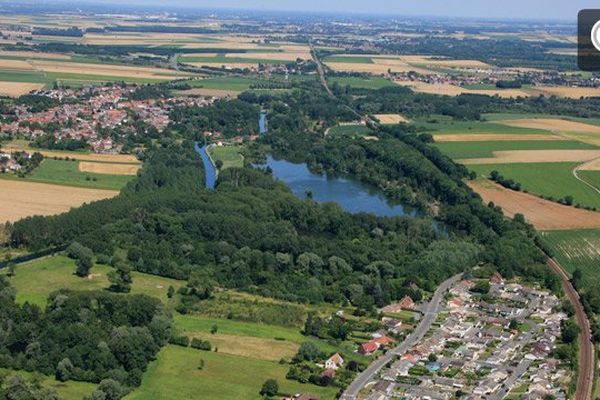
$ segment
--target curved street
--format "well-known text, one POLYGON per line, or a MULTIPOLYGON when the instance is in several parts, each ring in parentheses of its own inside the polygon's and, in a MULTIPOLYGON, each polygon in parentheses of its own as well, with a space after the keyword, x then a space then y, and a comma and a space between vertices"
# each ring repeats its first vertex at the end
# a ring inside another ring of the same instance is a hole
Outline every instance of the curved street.
POLYGON ((432 326, 441 310, 441 303, 447 290, 462 278, 462 274, 453 276, 439 285, 428 305, 423 317, 413 332, 405 338, 405 340, 396 347, 390 350, 373 362, 363 371, 354 380, 346 389, 340 398, 343 400, 355 400, 360 392, 388 362, 392 360, 397 355, 402 355, 422 339, 432 326))

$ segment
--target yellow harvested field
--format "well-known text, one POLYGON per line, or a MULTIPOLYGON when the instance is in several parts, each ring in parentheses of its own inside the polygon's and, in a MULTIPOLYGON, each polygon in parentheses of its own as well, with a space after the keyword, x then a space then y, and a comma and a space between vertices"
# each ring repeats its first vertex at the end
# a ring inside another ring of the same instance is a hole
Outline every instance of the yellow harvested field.
POLYGON ((537 86, 531 89, 532 94, 542 94, 548 96, 566 97, 567 98, 578 99, 582 97, 596 97, 600 96, 600 88, 586 87, 578 87, 556 86, 537 86))
POLYGON ((41 215, 53 215, 68 211, 72 208, 80 206, 84 203, 114 197, 119 193, 118 191, 91 189, 77 188, 64 186, 0 179, 0 221, 8 221, 13 222, 28 216, 41 215))
POLYGON ((515 163, 531 163, 554 162, 584 162, 592 160, 596 158, 600 158, 600 150, 512 150, 510 151, 493 151, 494 157, 488 158, 475 158, 455 160, 459 163, 470 165, 480 164, 515 163))
POLYGON ((423 93, 444 95, 453 96, 457 96, 461 94, 479 94, 491 96, 497 95, 504 98, 527 97, 530 95, 522 90, 516 89, 480 90, 469 89, 449 84, 433 84, 417 81, 396 81, 394 82, 400 85, 409 87, 417 92, 423 93))
POLYGON ((71 57, 65 54, 55 53, 48 53, 29 51, 12 51, 0 50, 0 57, 19 57, 36 58, 59 59, 69 60, 71 57))
POLYGON ((363 63, 341 62, 326 62, 325 64, 334 71, 343 72, 354 72, 376 74, 387 74, 389 70, 394 73, 397 73, 413 71, 423 74, 431 74, 432 72, 418 67, 414 67, 399 60, 374 60, 374 64, 363 63))
POLYGON ((534 225, 535 228, 541 230, 550 230, 596 228, 600 227, 600 213, 563 205, 539 198, 533 195, 510 190, 488 181, 474 181, 467 184, 482 197, 485 203, 491 202, 500 207, 507 216, 512 217, 516 214, 523 214, 528 222, 534 225))
POLYGON ((214 346, 218 348, 219 353, 222 353, 276 362, 283 358, 291 358, 296 354, 299 347, 297 344, 289 341, 278 341, 274 339, 258 338, 248 336, 230 335, 219 333, 214 335, 191 332, 183 332, 186 336, 210 341, 214 346))
POLYGON ((33 68, 31 64, 29 62, 21 60, 3 59, 0 58, 0 69, 21 70, 32 70, 33 68))
POLYGON ((590 171, 600 171, 600 158, 599 158, 587 162, 577 167, 577 170, 590 171))
POLYGON ((13 97, 17 97, 30 92, 36 90, 40 89, 44 87, 43 83, 17 82, 0 81, 0 95, 5 96, 13 97))
POLYGON ((440 68, 457 68, 474 69, 472 68, 481 69, 488 69, 492 67, 488 64, 477 60, 462 60, 446 59, 438 57, 428 56, 411 55, 407 56, 400 56, 397 58, 409 64, 422 65, 440 68))
POLYGON ((25 144, 17 142, 10 142, 8 143, 4 143, 2 147, 4 151, 11 152, 18 151, 39 152, 47 158, 63 158, 67 157, 78 160, 83 161, 114 163, 119 163, 140 164, 140 161, 134 155, 120 154, 107 154, 87 153, 71 152, 49 151, 41 149, 35 149, 30 147, 25 144))
POLYGON ((197 88, 191 88, 193 89, 176 91, 176 95, 189 96, 205 96, 222 98, 229 97, 238 97, 236 96, 242 92, 238 91, 218 89, 197 88))
POLYGON ((78 167, 81 172, 85 172, 102 174, 119 175, 130 175, 135 176, 140 169, 140 165, 130 164, 113 164, 109 163, 91 162, 83 161, 79 163, 78 167))
POLYGON ((600 126, 593 125, 584 123, 560 119, 542 118, 538 119, 532 118, 530 119, 525 119, 505 120, 497 121, 497 123, 514 127, 547 130, 553 132, 569 132, 592 133, 600 133, 600 126))
POLYGON ((80 74, 106 76, 128 77, 135 78, 152 78, 175 79, 178 75, 176 71, 167 69, 143 67, 120 65, 77 63, 70 62, 32 60, 31 63, 38 71, 80 74))
POLYGON ((394 124, 405 123, 409 121, 404 117, 398 114, 374 114, 371 116, 375 118, 382 124, 394 124))
POLYGON ((463 134, 440 134, 432 136, 436 142, 465 142, 469 141, 473 142, 483 141, 481 142, 492 141, 554 141, 567 140, 564 137, 555 135, 535 134, 506 134, 467 133, 463 134))

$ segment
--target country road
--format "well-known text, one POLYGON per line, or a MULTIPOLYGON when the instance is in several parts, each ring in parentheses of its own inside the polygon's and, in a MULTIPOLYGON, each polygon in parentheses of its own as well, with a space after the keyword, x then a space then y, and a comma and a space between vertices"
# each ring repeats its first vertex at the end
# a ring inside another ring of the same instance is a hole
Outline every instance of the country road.
POLYGON ((591 400, 594 377, 595 359, 595 354, 592 340, 590 323, 581 303, 579 295, 571 283, 570 279, 558 262, 551 258, 548 258, 548 266, 560 277, 564 291, 575 309, 577 321, 581 329, 579 337, 579 369, 578 378, 574 400, 591 400))
POLYGON ((572 173, 575 178, 598 193, 599 195, 600 193, 600 189, 595 186, 582 178, 578 175, 578 172, 588 165, 596 162, 600 159, 596 158, 595 159, 588 161, 583 164, 577 166, 573 169, 572 173))
POLYGON ((374 361, 363 371, 354 380, 346 389, 340 398, 342 400, 355 400, 360 392, 388 362, 392 360, 394 356, 403 354, 415 345, 418 341, 422 339, 435 321, 441 309, 441 303, 447 290, 454 284, 461 279, 462 274, 459 274, 441 283, 436 290, 431 300, 428 304, 424 315, 419 324, 411 334, 405 338, 405 340, 396 347, 374 361))
POLYGON ((312 42, 313 41, 309 41, 310 52, 313 59, 317 67, 317 71, 322 84, 325 89, 330 96, 335 97, 333 93, 329 87, 325 76, 325 72, 322 64, 316 53, 316 51, 312 42))

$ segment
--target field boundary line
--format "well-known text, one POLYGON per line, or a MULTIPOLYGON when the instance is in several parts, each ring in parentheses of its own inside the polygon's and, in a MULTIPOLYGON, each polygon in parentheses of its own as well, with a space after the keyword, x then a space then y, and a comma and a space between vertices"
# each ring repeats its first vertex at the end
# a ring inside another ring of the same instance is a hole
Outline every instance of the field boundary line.
POLYGON ((583 168, 588 165, 600 160, 600 158, 596 158, 596 159, 591 160, 579 165, 573 169, 572 173, 575 178, 586 185, 594 190, 599 194, 600 194, 600 189, 585 180, 578 175, 578 172, 583 168))

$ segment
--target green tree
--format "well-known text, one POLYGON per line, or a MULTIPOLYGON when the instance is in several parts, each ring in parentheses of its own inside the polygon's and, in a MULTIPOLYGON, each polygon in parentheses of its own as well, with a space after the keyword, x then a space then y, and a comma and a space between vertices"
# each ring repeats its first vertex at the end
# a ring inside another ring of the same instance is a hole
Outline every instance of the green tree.
POLYGON ((218 331, 218 326, 215 324, 214 323, 211 327, 210 331, 213 335, 217 333, 218 331))
POLYGON ((272 397, 276 395, 279 391, 279 387, 278 382, 274 379, 269 379, 264 382, 260 391, 260 394, 265 397, 272 397))
POLYGON ((131 289, 131 285, 133 281, 131 271, 132 273, 132 269, 126 263, 122 262, 118 262, 115 266, 115 270, 111 271, 108 275, 108 279, 111 284, 111 290, 118 292, 124 293, 128 293, 131 289))
POLYGON ((168 290, 167 291, 167 295, 169 299, 174 297, 175 290, 173 286, 169 286, 168 290))
POLYGON ((70 379, 71 377, 74 366, 73 365, 69 358, 63 358, 57 365, 56 372, 55 376, 58 381, 64 382, 70 379))

